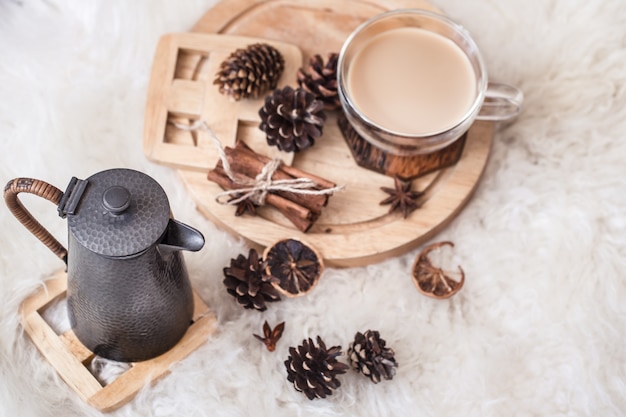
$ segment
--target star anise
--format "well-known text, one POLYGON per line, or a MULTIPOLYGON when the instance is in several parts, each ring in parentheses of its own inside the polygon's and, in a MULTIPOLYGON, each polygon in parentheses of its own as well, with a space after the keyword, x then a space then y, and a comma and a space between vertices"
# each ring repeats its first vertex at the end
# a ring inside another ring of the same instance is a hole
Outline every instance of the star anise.
MULTIPOLYGON (((253 202, 250 198, 246 198, 236 203, 235 202, 236 207, 235 216, 239 217, 247 213, 253 216, 256 216, 256 208, 259 206, 253 202)), ((238 199, 241 197, 241 194, 236 194, 228 200, 229 203, 238 199)))
POLYGON ((452 278, 453 272, 445 271, 440 267, 433 265, 429 255, 433 250, 438 250, 444 246, 454 247, 454 243, 447 241, 435 243, 428 246, 419 254, 413 266, 412 277, 419 291, 424 294, 431 297, 441 299, 447 298, 455 294, 462 288, 465 278, 464 272, 460 266, 458 267, 459 272, 453 274, 459 275, 458 281, 452 278))
POLYGON ((263 337, 256 334, 252 335, 264 343, 268 351, 272 352, 275 350, 277 341, 280 339, 284 330, 285 322, 279 323, 273 330, 270 326, 266 320, 263 326, 263 331, 264 335, 263 337))
POLYGON ((402 181, 397 175, 394 179, 394 189, 386 187, 381 187, 379 188, 390 196, 380 202, 380 205, 391 205, 389 209, 389 214, 399 209, 402 213, 404 218, 407 218, 409 214, 421 206, 421 202, 418 201, 423 194, 423 192, 415 191, 412 190, 412 181, 402 181))

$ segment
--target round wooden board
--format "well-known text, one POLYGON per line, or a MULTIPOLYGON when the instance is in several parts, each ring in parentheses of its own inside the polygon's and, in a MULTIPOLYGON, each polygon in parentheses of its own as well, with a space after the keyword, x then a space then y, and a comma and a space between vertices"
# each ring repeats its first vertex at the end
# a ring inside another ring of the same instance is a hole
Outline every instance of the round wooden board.
MULTIPOLYGON (((281 239, 293 237, 306 241, 320 252, 326 263, 333 266, 362 266, 402 254, 422 244, 441 230, 463 209, 480 179, 488 158, 493 136, 493 123, 476 122, 469 131, 463 155, 456 165, 414 180, 413 189, 426 190, 427 201, 405 220, 399 212, 388 214, 388 207, 379 204, 387 195, 379 189, 383 186, 393 187, 393 179, 357 166, 338 128, 335 114, 330 114, 324 128, 324 134, 313 147, 295 156, 293 162, 294 166, 345 186, 344 190, 331 197, 320 218, 306 234, 300 232, 271 207, 261 207, 256 217, 248 216, 234 217, 234 207, 217 204, 214 198, 221 189, 215 184, 208 181, 205 173, 181 170, 180 175, 203 214, 230 231, 245 238, 251 245, 261 248, 281 239)), ((412 7, 437 10, 422 0, 269 0, 223 0, 198 21, 192 31, 258 37, 293 43, 300 47, 305 63, 313 55, 339 51, 343 42, 352 30, 367 18, 391 9, 412 7)))

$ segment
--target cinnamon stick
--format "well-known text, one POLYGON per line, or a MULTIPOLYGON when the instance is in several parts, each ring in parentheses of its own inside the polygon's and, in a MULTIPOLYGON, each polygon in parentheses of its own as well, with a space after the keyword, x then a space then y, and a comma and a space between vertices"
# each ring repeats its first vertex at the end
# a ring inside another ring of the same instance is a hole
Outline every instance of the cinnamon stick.
MULTIPOLYGON (((245 183, 254 183, 255 179, 271 159, 256 153, 242 141, 237 141, 234 148, 224 147, 225 155, 231 170, 230 174, 226 173, 222 160, 218 161, 215 168, 207 173, 207 178, 227 190, 236 190, 249 187, 245 183), (242 179, 243 184, 230 179, 229 174, 242 179)), ((266 194, 265 202, 273 206, 284 216, 293 223, 298 230, 306 232, 320 216, 321 210, 328 202, 329 194, 313 195, 282 191, 273 191, 266 194)), ((296 178, 306 178, 313 181, 317 190, 336 187, 334 183, 298 169, 281 164, 272 175, 272 180, 292 180, 296 178)))
MULTIPOLYGON (((262 170, 269 160, 266 163, 259 159, 259 155, 251 151, 247 151, 241 147, 235 148, 226 147, 224 150, 232 170, 237 173, 241 173, 251 178, 255 178, 262 170)), ((287 192, 277 192, 277 194, 285 198, 293 201, 316 212, 321 212, 322 208, 327 204, 328 195, 310 195, 287 192)), ((295 179, 280 168, 272 175, 272 179, 279 180, 290 180, 295 179)))
MULTIPOLYGON (((306 233, 319 216, 319 213, 314 212, 309 209, 281 196, 269 192, 266 197, 266 202, 274 207, 283 215, 294 224, 297 229, 306 233)), ((221 165, 208 172, 207 177, 209 180, 216 183, 223 188, 229 190, 233 190, 245 188, 245 186, 235 183, 229 178, 221 165)))
MULTIPOLYGON (((336 186, 336 184, 323 178, 317 176, 307 172, 301 170, 295 167, 282 164, 279 170, 294 178, 308 178, 312 180, 322 188, 324 189, 328 188, 332 188, 336 186)), ((242 141, 237 141, 235 147, 237 149, 251 153, 257 156, 258 160, 260 160, 264 165, 268 163, 271 159, 266 156, 257 154, 246 144, 242 141)))

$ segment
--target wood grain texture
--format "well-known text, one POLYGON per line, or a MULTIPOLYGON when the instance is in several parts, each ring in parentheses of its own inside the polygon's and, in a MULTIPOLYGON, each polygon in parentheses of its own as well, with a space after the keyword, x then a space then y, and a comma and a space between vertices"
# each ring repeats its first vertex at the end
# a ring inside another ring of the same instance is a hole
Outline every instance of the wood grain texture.
POLYGON ((300 232, 271 207, 259 207, 257 217, 243 216, 234 219, 233 207, 221 205, 215 202, 214 195, 221 190, 216 184, 207 185, 205 174, 188 171, 178 171, 181 177, 203 214, 235 234, 243 236, 253 247, 262 248, 288 236, 305 240, 318 250, 328 266, 359 266, 381 261, 390 257, 400 255, 424 243, 448 224, 465 206, 481 176, 488 157, 493 131, 493 123, 479 122, 469 131, 463 155, 457 164, 414 181, 414 188, 425 190, 427 202, 405 220, 400 213, 387 214, 387 207, 378 204, 386 195, 379 190, 379 186, 392 186, 393 182, 391 178, 358 167, 351 157, 342 164, 343 169, 336 169, 331 179, 346 185, 346 189, 333 196, 317 221, 306 234, 300 232), (348 169, 348 160, 352 165, 348 169))
MULTIPOLYGON (((305 234, 298 231, 288 220, 272 207, 259 207, 257 216, 234 216, 234 207, 217 204, 214 197, 222 188, 206 180, 206 173, 188 168, 179 169, 179 174, 203 214, 227 230, 246 239, 250 245, 260 250, 278 240, 292 237, 306 240, 320 252, 328 266, 359 266, 381 261, 401 254, 424 243, 445 227, 464 207, 478 183, 489 156, 493 133, 493 123, 477 122, 468 133, 461 157, 455 165, 421 176, 413 181, 413 188, 425 192, 425 204, 405 219, 398 213, 388 214, 388 207, 378 204, 387 196, 379 188, 393 186, 393 178, 358 166, 341 134, 337 121, 337 112, 329 112, 322 136, 313 147, 292 157, 292 161, 285 161, 300 169, 323 177, 346 188, 332 197, 314 226, 305 234)), ((272 0, 268 1, 246 0, 222 0, 197 22, 193 31, 234 36, 247 36, 295 44, 302 53, 301 67, 314 54, 325 55, 330 52, 338 52, 346 38, 360 23, 377 14, 395 8, 421 8, 438 11, 423 0, 272 0)), ((248 143, 249 135, 258 134, 258 128, 252 123, 239 123, 237 139, 248 143)), ((203 70, 188 61, 182 70, 200 77, 203 70)), ((231 124, 232 114, 224 113, 218 123, 231 124)), ((266 154, 269 147, 258 146, 255 151, 266 154)), ((155 162, 163 162, 163 155, 155 155, 155 162)))
POLYGON ((194 292, 194 322, 177 345, 162 355, 149 360, 132 364, 131 368, 111 383, 103 387, 85 365, 95 356, 76 337, 71 329, 62 335, 57 334, 39 313, 53 301, 65 296, 67 285, 66 272, 60 271, 45 282, 45 286, 41 288, 23 302, 20 309, 20 320, 26 332, 38 349, 68 385, 86 402, 101 411, 111 411, 130 401, 147 382, 153 383, 168 373, 171 366, 188 355, 200 346, 215 331, 216 318, 200 297, 194 292))
POLYGON ((420 8, 438 12, 440 11, 428 2, 422 0, 260 0, 222 0, 197 22, 191 30, 195 32, 233 34, 262 37, 267 39, 287 41, 295 43, 302 49, 304 62, 317 53, 338 52, 348 34, 364 21, 373 16, 392 9, 409 8, 420 8))
POLYGON ((338 124, 343 137, 347 144, 357 164, 365 168, 390 176, 397 176, 405 180, 411 180, 435 171, 452 166, 457 163, 462 154, 466 138, 466 134, 441 150, 425 154, 410 156, 399 156, 384 151, 368 142, 354 129, 345 116, 339 115, 338 124))
MULTIPOLYGON (((203 120, 225 146, 232 146, 239 137, 254 149, 266 148, 264 134, 257 128, 260 121, 257 110, 262 106, 263 98, 235 101, 220 93, 212 81, 221 63, 235 50, 257 42, 266 42, 277 48, 285 58, 285 69, 277 87, 295 83, 296 73, 302 61, 300 50, 295 46, 284 42, 270 41, 254 37, 230 36, 207 34, 178 33, 163 35, 155 52, 144 118, 144 153, 150 160, 176 168, 205 171, 216 164, 219 153, 206 130, 187 131, 178 127, 174 123, 187 126, 196 120, 203 120)), ((291 163, 292 155, 272 149, 272 157, 279 157, 286 163, 291 163)))

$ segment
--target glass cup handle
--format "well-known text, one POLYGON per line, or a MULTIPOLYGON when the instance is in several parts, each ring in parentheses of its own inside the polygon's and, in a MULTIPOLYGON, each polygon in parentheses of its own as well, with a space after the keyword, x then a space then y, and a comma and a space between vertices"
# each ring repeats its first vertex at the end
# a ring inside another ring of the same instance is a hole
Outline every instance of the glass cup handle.
POLYGON ((499 121, 511 119, 516 116, 521 112, 523 100, 523 94, 521 90, 513 86, 506 84, 489 82, 487 88, 482 106, 477 117, 480 120, 499 121))

